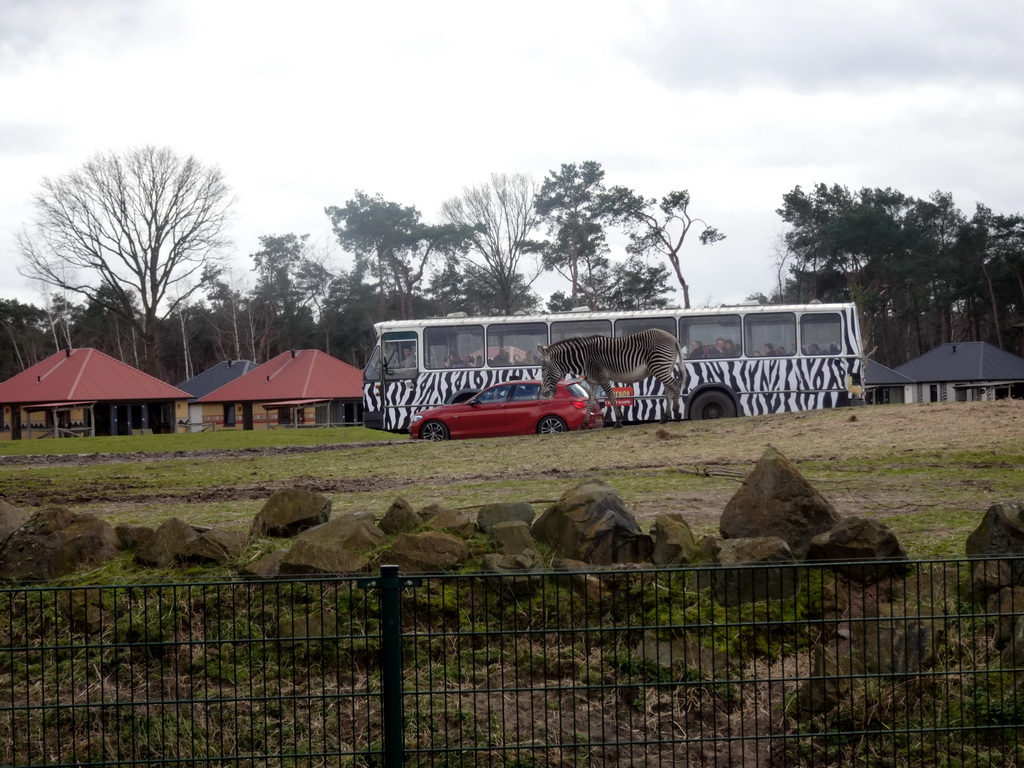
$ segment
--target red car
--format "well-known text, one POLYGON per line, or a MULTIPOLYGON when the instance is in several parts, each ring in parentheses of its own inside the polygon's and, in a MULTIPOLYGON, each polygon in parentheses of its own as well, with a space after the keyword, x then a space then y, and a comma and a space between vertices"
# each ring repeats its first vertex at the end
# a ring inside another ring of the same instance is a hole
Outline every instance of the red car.
POLYGON ((559 382, 552 398, 544 400, 539 397, 541 381, 506 382, 486 389, 464 402, 427 409, 414 415, 410 424, 411 438, 436 441, 450 439, 503 436, 537 433, 543 434, 602 427, 604 423, 603 411, 596 404, 591 410, 587 408, 588 392, 581 384, 574 382, 559 382))

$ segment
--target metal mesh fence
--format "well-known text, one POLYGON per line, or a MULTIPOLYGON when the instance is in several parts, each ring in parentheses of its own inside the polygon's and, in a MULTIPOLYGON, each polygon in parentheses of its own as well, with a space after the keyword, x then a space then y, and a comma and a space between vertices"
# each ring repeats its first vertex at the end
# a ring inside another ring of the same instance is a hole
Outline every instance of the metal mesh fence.
POLYGON ((999 587, 985 572, 1013 572, 1016 561, 968 561, 650 569, 629 568, 490 574, 368 578, 171 585, 9 588, 0 593, 0 765, 417 766, 1011 766, 1020 765, 1024 708, 1022 668, 1024 587, 999 587))

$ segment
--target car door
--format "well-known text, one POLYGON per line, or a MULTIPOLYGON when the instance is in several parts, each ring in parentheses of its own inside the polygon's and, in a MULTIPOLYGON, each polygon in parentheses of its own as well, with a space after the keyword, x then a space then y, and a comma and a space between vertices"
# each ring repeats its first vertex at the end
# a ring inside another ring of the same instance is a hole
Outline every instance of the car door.
POLYGON ((528 434, 534 432, 539 418, 539 399, 540 383, 520 383, 512 386, 509 398, 505 410, 505 425, 507 434, 528 434))
POLYGON ((458 437, 478 437, 499 436, 507 434, 504 411, 512 386, 508 385, 499 385, 483 391, 466 403, 460 410, 458 433, 458 437))

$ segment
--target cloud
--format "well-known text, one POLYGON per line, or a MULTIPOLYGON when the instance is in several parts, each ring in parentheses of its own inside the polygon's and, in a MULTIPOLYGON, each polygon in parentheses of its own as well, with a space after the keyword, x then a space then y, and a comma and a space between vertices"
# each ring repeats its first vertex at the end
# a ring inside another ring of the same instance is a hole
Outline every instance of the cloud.
POLYGON ((659 14, 647 20, 646 34, 623 47, 654 79, 672 88, 687 91, 708 89, 733 91, 766 87, 811 94, 833 91, 868 92, 880 89, 971 83, 1020 83, 1024 69, 1024 53, 1020 44, 1024 30, 1024 18, 1017 3, 1006 0, 972 4, 947 0, 875 0, 871 2, 735 2, 667 3, 659 14))

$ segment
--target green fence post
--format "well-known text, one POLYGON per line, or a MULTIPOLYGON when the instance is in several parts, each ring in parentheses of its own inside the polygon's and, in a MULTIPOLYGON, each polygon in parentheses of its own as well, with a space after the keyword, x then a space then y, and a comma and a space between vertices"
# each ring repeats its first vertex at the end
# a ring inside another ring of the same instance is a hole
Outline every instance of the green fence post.
POLYGON ((404 768, 404 724, 402 668, 402 629, 400 591, 403 587, 414 586, 415 582, 399 577, 399 565, 382 565, 380 569, 381 615, 382 624, 381 653, 381 682, 383 729, 383 768, 404 768))

